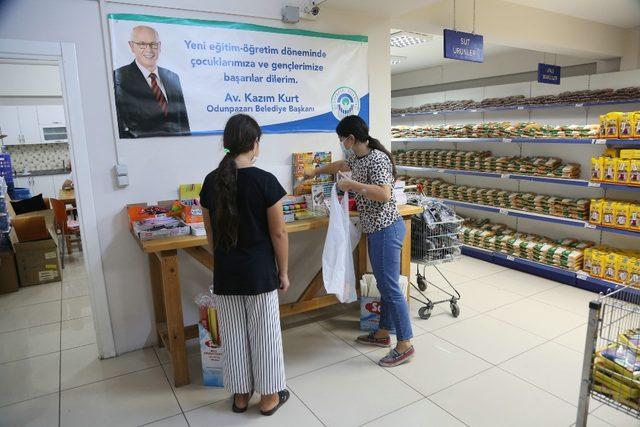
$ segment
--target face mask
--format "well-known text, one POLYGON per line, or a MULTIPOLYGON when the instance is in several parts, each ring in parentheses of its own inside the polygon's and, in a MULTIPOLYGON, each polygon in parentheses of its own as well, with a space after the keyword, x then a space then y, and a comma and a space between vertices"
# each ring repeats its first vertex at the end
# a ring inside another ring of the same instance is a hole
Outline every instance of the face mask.
POLYGON ((355 151, 354 153, 353 148, 346 148, 343 141, 344 140, 340 140, 340 145, 344 155, 345 159, 351 157, 355 156, 355 151))

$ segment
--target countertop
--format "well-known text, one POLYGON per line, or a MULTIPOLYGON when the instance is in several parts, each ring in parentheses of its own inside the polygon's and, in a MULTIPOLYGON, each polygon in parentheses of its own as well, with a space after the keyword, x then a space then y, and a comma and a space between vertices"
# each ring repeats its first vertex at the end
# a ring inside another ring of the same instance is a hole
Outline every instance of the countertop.
POLYGON ((23 172, 19 172, 14 176, 19 177, 40 176, 53 175, 61 175, 70 174, 71 172, 72 171, 68 170, 60 168, 61 169, 41 170, 34 170, 27 174, 24 174, 23 172))

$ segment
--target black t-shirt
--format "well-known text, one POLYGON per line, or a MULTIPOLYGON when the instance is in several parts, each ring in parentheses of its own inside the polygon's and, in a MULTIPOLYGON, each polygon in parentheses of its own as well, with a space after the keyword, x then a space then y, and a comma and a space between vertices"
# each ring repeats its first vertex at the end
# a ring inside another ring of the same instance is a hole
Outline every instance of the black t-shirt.
MULTIPOLYGON (((279 287, 278 272, 268 226, 267 210, 283 198, 286 192, 276 178, 270 173, 255 167, 237 169, 237 207, 239 218, 238 241, 237 246, 229 250, 214 248, 214 293, 220 295, 253 295, 273 291, 279 287)), ((209 210, 212 228, 215 232, 214 181, 217 170, 213 170, 205 179, 200 195, 202 206, 209 210)))

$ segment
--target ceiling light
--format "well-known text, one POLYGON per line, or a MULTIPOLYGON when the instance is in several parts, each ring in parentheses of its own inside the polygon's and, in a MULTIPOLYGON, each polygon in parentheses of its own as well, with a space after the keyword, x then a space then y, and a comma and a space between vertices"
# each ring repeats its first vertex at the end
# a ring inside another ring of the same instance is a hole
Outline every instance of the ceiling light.
POLYGON ((401 48, 425 43, 433 39, 433 36, 425 34, 405 32, 406 31, 401 31, 391 34, 390 39, 390 44, 392 47, 401 48))
POLYGON ((407 57, 403 56, 401 56, 391 55, 390 60, 390 64, 393 65, 399 64, 407 59, 407 57))

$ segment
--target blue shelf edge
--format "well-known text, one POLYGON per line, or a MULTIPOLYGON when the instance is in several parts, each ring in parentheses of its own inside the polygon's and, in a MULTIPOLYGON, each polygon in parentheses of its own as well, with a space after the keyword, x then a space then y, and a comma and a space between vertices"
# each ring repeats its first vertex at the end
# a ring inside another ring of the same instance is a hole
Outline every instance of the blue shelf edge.
POLYGON ((640 185, 636 186, 630 185, 624 185, 605 183, 599 183, 601 188, 605 188, 614 190, 629 191, 640 191, 640 185))
POLYGON ((525 138, 518 137, 510 138, 468 138, 446 137, 424 137, 422 138, 392 138, 391 143, 396 142, 407 143, 411 142, 424 143, 447 142, 470 143, 479 143, 483 142, 500 143, 527 143, 550 144, 571 144, 594 145, 605 145, 618 148, 629 148, 640 147, 640 140, 636 139, 604 139, 598 138, 594 139, 590 138, 525 138))
MULTIPOLYGON (((621 285, 581 273, 517 257, 512 256, 502 253, 462 244, 462 254, 489 262, 535 275, 596 293, 606 293, 612 290, 622 287, 621 285)), ((633 289, 632 292, 640 296, 640 290, 633 289)))
POLYGON ((406 113, 392 113, 390 117, 403 117, 424 116, 444 114, 464 114, 488 112, 528 110, 553 109, 566 108, 581 108, 595 106, 620 105, 640 103, 640 99, 632 99, 634 100, 584 103, 559 104, 537 105, 512 106, 506 107, 484 108, 465 110, 447 110, 426 112, 406 113))

